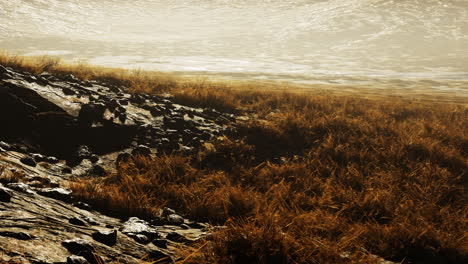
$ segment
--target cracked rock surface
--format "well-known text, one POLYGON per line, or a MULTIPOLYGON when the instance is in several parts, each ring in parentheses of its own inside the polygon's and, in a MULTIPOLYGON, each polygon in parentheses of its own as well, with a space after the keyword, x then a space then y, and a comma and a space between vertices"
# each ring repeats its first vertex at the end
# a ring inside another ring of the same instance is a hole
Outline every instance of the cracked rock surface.
POLYGON ((136 155, 151 156, 175 151, 186 152, 194 151, 207 140, 223 134, 235 133, 233 123, 235 119, 234 115, 220 113, 212 109, 198 109, 173 103, 169 95, 130 94, 122 87, 95 81, 81 81, 71 75, 59 76, 48 74, 35 75, 0 66, 0 176, 0 263, 141 263, 145 259, 157 260, 161 263, 171 263, 178 259, 175 250, 209 236, 209 225, 189 221, 170 208, 162 209, 160 218, 146 221, 135 217, 121 219, 104 215, 74 197, 72 191, 66 188, 71 178, 85 176, 100 177, 113 170, 122 162, 136 155))

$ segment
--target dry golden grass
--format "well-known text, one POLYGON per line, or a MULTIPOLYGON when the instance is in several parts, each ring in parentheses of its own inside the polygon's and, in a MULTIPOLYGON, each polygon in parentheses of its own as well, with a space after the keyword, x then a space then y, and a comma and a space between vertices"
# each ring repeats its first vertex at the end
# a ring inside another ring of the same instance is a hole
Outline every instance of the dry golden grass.
POLYGON ((466 183, 468 138, 467 111, 465 106, 403 102, 388 102, 352 98, 306 97, 289 94, 260 94, 255 98, 244 98, 248 108, 261 110, 258 115, 266 119, 239 124, 240 137, 236 139, 223 138, 213 142, 214 147, 202 149, 197 157, 164 156, 151 159, 136 159, 101 181, 82 182, 73 188, 99 208, 118 208, 118 214, 149 217, 163 205, 173 207, 193 219, 228 225, 227 229, 215 233, 213 238, 188 259, 185 263, 370 263, 378 261, 368 253, 407 263, 445 258, 452 263, 462 263, 468 255, 466 229, 467 200, 464 190, 466 183))
MULTIPOLYGON (((239 136, 235 138, 222 137, 201 149, 197 155, 186 157, 175 154, 156 157, 152 159, 136 158, 105 178, 84 180, 71 185, 78 196, 104 211, 122 217, 136 215, 150 219, 162 205, 172 207, 191 219, 226 225, 225 229, 216 230, 210 238, 191 250, 182 252, 187 256, 182 263, 378 263, 375 255, 401 263, 466 263, 468 259, 468 246, 466 215, 468 211, 467 198, 465 191, 468 167, 468 110, 466 105, 405 100, 368 99, 349 96, 335 96, 246 89, 236 86, 197 82, 175 82, 164 89, 171 92, 177 102, 202 107, 213 107, 221 111, 244 114, 250 117, 249 121, 238 123, 239 136)), ((128 75, 122 74, 123 78, 112 74, 115 82, 128 83, 128 75)), ((135 91, 157 91, 149 81, 146 89, 132 86, 135 91)), ((97 72, 92 76, 102 76, 104 72, 97 72)))
POLYGON ((35 74, 46 72, 52 73, 58 75, 64 75, 73 74, 74 76, 83 80, 97 80, 121 86, 125 86, 137 91, 144 92, 156 91, 161 92, 178 85, 174 76, 155 72, 149 72, 141 70, 129 70, 96 66, 93 66, 86 63, 67 63, 56 57, 46 56, 39 56, 31 57, 15 55, 0 51, 0 65, 11 67, 35 74))

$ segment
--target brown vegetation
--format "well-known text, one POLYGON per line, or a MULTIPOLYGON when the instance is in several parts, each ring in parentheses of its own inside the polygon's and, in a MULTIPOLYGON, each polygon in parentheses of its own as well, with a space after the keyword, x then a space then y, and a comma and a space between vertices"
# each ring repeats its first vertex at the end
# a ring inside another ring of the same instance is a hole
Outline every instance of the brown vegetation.
MULTIPOLYGON (((196 263, 371 263, 370 253, 397 261, 427 261, 432 258, 446 258, 457 264, 468 256, 465 219, 467 208, 464 188, 466 184, 467 110, 464 106, 433 105, 405 102, 388 102, 350 98, 311 97, 307 98, 289 94, 257 94, 255 98, 250 97, 241 105, 256 110, 264 120, 255 120, 239 125, 240 137, 236 139, 222 138, 200 152, 197 157, 163 156, 150 160, 142 158, 134 160, 97 184, 94 180, 74 186, 86 198, 103 208, 118 208, 119 213, 149 216, 163 205, 173 207, 194 219, 228 225, 227 229, 216 232, 211 240, 186 261, 196 263), (345 252, 349 252, 347 259, 342 257, 345 252)), ((229 99, 226 110, 237 101, 229 99)), ((226 96, 242 98, 241 94, 227 94, 226 96)))
MULTIPOLYGON (((79 196, 100 209, 123 217, 133 215, 150 218, 162 206, 172 207, 192 219, 226 225, 224 229, 215 230, 212 237, 188 252, 183 263, 378 263, 376 256, 404 263, 465 263, 468 257, 466 215, 468 209, 465 191, 467 174, 468 124, 468 110, 465 105, 430 103, 406 100, 364 99, 346 96, 334 96, 233 89, 228 86, 198 85, 189 82, 177 83, 166 87, 178 102, 198 106, 210 106, 222 111, 245 114, 251 119, 238 123, 239 137, 221 137, 202 148, 197 155, 186 157, 174 154, 160 156, 150 159, 139 157, 119 167, 117 171, 103 179, 89 179, 71 185, 79 196)), ((148 91, 160 81, 155 77, 154 84, 148 79, 144 91, 148 91)), ((93 77, 105 75, 98 72, 93 77)))

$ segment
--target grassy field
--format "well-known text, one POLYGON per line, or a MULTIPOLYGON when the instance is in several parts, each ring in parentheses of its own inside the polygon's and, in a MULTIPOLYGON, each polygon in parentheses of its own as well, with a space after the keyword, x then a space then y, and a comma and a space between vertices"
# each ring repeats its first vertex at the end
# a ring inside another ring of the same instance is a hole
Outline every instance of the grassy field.
POLYGON ((468 109, 466 104, 392 98, 385 96, 360 97, 353 95, 328 95, 323 92, 284 92, 289 89, 270 89, 248 85, 194 81, 163 74, 77 65, 71 66, 47 57, 29 58, 1 55, 0 63, 36 73, 46 71, 62 74, 72 73, 79 78, 103 80, 127 86, 134 92, 171 92, 176 102, 199 107, 210 107, 248 117, 237 123, 239 135, 235 137, 221 137, 203 146, 196 155, 184 156, 175 154, 161 155, 152 159, 136 158, 104 178, 84 180, 70 184, 77 195, 105 212, 123 217, 134 215, 150 219, 162 206, 169 206, 191 219, 223 225, 227 228, 214 230, 210 238, 181 253, 186 258, 180 263, 378 263, 379 257, 403 263, 466 263, 468 256, 467 221, 468 204, 465 191, 468 167, 468 109))

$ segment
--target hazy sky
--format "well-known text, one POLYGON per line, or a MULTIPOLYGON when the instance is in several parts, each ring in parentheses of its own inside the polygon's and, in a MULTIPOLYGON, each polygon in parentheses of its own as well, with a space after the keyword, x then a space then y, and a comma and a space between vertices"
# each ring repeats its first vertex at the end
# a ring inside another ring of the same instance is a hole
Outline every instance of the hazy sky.
POLYGON ((436 80, 468 80, 468 0, 298 0, 294 1, 240 0, 141 0, 137 1, 101 0, 0 0, 0 48, 31 54, 57 54, 69 59, 82 60, 110 66, 135 67, 167 71, 194 72, 301 81, 326 80, 341 82, 343 78, 364 80, 374 78, 418 78, 436 80))

